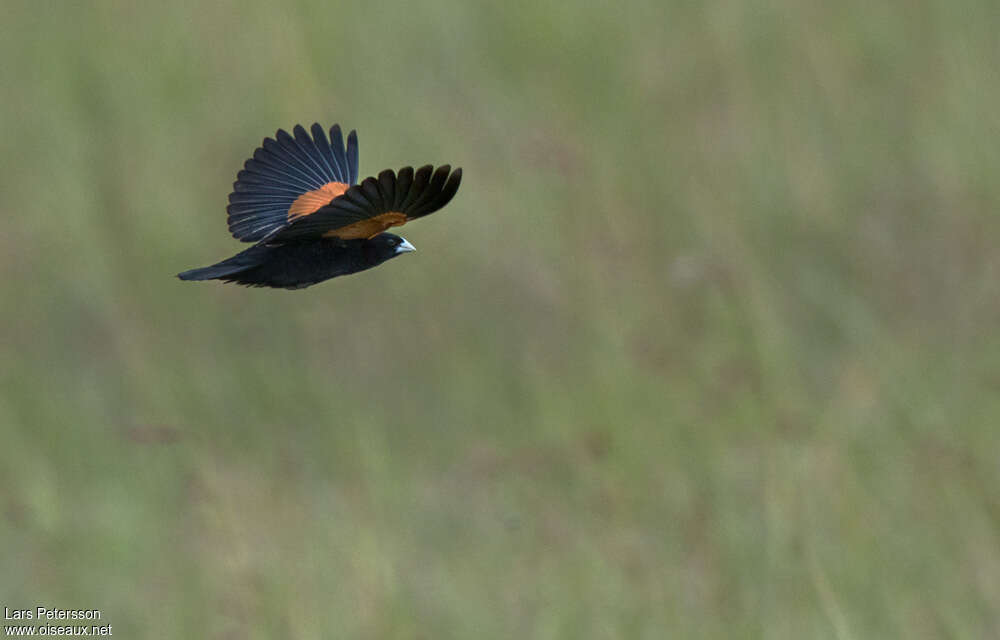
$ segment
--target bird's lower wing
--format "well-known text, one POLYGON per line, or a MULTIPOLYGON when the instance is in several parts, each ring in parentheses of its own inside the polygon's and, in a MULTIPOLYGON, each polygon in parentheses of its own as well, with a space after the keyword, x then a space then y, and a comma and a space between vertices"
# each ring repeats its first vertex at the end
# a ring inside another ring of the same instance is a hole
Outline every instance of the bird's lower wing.
POLYGON ((407 166, 397 172, 386 170, 349 188, 329 203, 310 214, 294 218, 285 225, 272 231, 263 241, 269 243, 309 237, 335 237, 343 239, 370 238, 394 226, 398 226, 441 209, 453 198, 461 182, 462 170, 445 165, 434 170, 432 166, 428 165, 415 170, 407 166))

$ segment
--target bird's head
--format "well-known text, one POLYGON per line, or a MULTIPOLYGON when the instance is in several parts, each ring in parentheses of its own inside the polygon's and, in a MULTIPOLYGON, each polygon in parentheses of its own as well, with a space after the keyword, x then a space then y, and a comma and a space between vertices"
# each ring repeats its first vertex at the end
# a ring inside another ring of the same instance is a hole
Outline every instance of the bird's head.
POLYGON ((381 261, 390 259, 404 253, 416 251, 415 247, 404 238, 394 234, 388 233, 382 233, 369 241, 374 245, 377 254, 381 261))

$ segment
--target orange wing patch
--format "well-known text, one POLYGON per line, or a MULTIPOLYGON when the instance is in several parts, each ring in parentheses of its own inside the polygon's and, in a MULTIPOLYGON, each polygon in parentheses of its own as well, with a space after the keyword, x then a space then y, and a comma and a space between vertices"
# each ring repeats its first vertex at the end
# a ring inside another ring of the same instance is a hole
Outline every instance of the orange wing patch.
POLYGON ((407 220, 407 216, 399 212, 386 212, 365 220, 359 221, 325 233, 323 237, 335 237, 343 239, 358 239, 374 237, 391 227, 403 225, 407 220))
POLYGON ((348 189, 349 185, 341 182, 329 182, 316 189, 302 194, 293 202, 287 213, 288 220, 292 220, 298 217, 309 215, 326 205, 335 198, 340 196, 348 189))

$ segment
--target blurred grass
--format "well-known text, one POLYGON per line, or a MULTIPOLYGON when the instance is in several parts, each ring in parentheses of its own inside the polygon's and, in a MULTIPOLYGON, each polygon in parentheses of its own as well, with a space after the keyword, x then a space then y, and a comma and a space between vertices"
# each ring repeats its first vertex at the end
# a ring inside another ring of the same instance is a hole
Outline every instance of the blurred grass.
POLYGON ((6 224, 0 239, 0 437, 0 603, 99 608, 122 637, 829 638, 980 638, 1000 635, 1000 338, 999 218, 1000 18, 994 3, 976 0, 825 4, 787 1, 546 5, 518 0, 490 7, 436 1, 419 5, 299 3, 4 3, 2 19, 0 205, 6 224), (180 283, 172 274, 228 256, 240 247, 224 231, 224 203, 236 171, 264 134, 315 120, 359 129, 363 173, 410 164, 450 162, 466 168, 462 191, 447 210, 404 231, 421 252, 367 273, 295 293, 180 283))

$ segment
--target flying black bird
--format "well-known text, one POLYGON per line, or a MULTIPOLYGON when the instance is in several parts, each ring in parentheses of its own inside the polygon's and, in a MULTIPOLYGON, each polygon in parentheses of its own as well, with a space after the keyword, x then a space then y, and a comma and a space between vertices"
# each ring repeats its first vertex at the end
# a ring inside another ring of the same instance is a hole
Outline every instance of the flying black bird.
POLYGON ((320 124, 312 124, 311 135, 300 125, 294 126, 293 135, 279 129, 274 139, 267 137, 238 174, 229 198, 228 227, 233 236, 244 242, 256 242, 249 249, 214 265, 178 273, 180 280, 221 280, 251 286, 300 289, 337 276, 363 271, 416 248, 404 239, 385 230, 442 209, 459 189, 462 172, 460 168, 424 166, 416 170, 407 166, 396 172, 387 170, 358 184, 358 148, 356 131, 350 131, 345 146, 339 124, 329 130, 329 140, 320 124))

